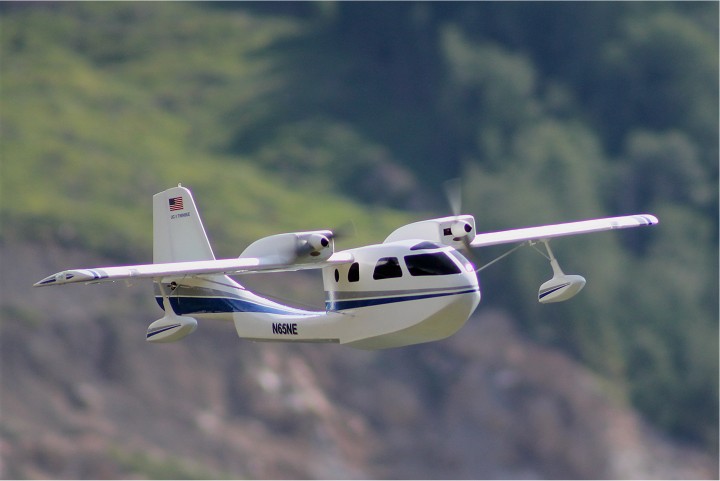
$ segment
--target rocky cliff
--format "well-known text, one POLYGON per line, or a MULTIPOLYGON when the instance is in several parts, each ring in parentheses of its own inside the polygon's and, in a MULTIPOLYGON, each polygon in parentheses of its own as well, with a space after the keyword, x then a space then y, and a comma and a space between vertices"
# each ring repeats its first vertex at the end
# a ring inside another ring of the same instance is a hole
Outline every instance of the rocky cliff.
MULTIPOLYGON (((7 242, 1 247, 2 284, 0 292, 2 383, 0 421, 1 476, 9 478, 501 478, 718 478, 716 458, 660 436, 623 402, 622 389, 601 378, 558 351, 529 342, 514 329, 514 321, 501 311, 480 308, 459 333, 445 341, 388 351, 365 352, 335 345, 256 344, 238 339, 231 324, 203 323, 193 335, 177 344, 151 345, 144 341, 145 327, 161 315, 145 283, 33 289, 31 283, 59 269, 111 262, 77 251, 7 242)), ((252 283, 308 299, 305 289, 320 286, 314 279, 302 277, 301 287, 280 284, 280 277, 248 279, 252 283)))

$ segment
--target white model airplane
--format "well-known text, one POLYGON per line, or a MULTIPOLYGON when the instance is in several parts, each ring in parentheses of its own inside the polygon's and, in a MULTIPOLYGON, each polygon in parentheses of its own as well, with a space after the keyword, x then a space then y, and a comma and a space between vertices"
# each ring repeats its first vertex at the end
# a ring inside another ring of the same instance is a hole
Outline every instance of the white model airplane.
POLYGON ((487 233, 475 233, 475 219, 469 215, 458 215, 416 222, 397 229, 381 244, 334 252, 334 234, 328 230, 279 234, 260 239, 247 247, 239 258, 216 260, 190 191, 179 185, 153 197, 153 264, 68 270, 49 276, 34 285, 47 286, 147 278, 153 279, 156 300, 166 314, 147 328, 146 340, 152 342, 172 342, 183 338, 195 330, 199 320, 232 320, 239 337, 256 341, 332 342, 370 350, 402 346, 438 340, 450 336, 461 328, 479 304, 481 296, 476 267, 459 251, 463 249, 513 243, 519 246, 541 242, 545 245, 554 275, 539 288, 538 298, 541 303, 565 301, 578 293, 586 283, 581 276, 564 274, 549 247, 549 240, 555 237, 658 224, 657 218, 647 214, 598 219, 487 233), (326 301, 325 311, 315 312, 288 307, 250 292, 228 276, 258 272, 281 272, 314 268, 322 269, 326 301))

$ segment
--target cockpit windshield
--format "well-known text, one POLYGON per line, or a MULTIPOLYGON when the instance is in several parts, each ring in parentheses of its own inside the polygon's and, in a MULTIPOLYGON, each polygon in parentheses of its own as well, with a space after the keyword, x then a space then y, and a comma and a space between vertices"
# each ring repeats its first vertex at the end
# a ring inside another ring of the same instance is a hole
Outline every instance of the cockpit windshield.
POLYGON ((435 253, 426 253, 413 255, 409 255, 404 257, 408 270, 412 276, 429 276, 444 275, 459 274, 461 271, 457 264, 444 252, 437 252, 435 253))

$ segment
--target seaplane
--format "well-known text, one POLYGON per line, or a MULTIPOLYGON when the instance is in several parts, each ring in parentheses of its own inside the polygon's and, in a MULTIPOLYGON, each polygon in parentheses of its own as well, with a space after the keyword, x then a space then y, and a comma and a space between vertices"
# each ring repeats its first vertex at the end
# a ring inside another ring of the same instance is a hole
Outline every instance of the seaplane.
MULTIPOLYGON (((175 342, 195 332, 199 321, 231 321, 240 338, 256 341, 335 343, 366 350, 386 349, 434 341, 449 337, 463 326, 478 306, 482 295, 477 274, 480 270, 521 247, 539 245, 547 254, 536 247, 550 262, 553 276, 539 287, 538 301, 544 304, 565 301, 577 295, 587 282, 582 276, 564 274, 550 247, 550 241, 558 237, 659 224, 658 219, 650 214, 628 215, 493 232, 476 232, 475 217, 457 212, 450 216, 416 222, 398 228, 381 243, 339 251, 335 250, 335 234, 330 230, 283 233, 262 238, 250 244, 238 258, 216 260, 190 189, 180 185, 153 195, 153 264, 65 270, 42 279, 34 285, 40 287, 147 279, 152 281, 155 299, 165 314, 147 327, 146 340, 152 343, 175 342), (261 272, 289 272, 303 269, 321 269, 326 300, 324 310, 314 311, 291 307, 252 292, 230 277, 261 272), (484 266, 478 267, 472 262, 471 249, 514 243, 511 249, 484 266)), ((458 203, 450 199, 456 212, 458 203)))

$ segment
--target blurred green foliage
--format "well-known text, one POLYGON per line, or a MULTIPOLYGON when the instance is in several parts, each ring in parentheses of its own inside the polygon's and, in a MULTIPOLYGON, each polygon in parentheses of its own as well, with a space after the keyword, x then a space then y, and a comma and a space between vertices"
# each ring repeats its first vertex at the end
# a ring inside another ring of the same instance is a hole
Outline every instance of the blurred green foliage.
POLYGON ((8 6, 3 13, 2 44, 2 207, 4 233, 82 244, 120 258, 134 258, 139 248, 148 258, 151 241, 151 194, 182 181, 192 188, 206 216, 210 235, 218 239, 218 251, 229 257, 258 237, 271 234, 278 223, 288 230, 336 227, 354 222, 359 237, 351 242, 378 242, 383 233, 407 221, 408 216, 379 206, 369 211, 331 188, 333 177, 318 173, 325 165, 298 165, 298 172, 283 173, 288 161, 277 161, 267 149, 257 158, 269 160, 258 166, 257 159, 228 154, 220 148, 240 125, 223 121, 227 107, 251 104, 273 85, 273 63, 256 52, 266 44, 301 30, 297 24, 286 20, 256 19, 243 15, 229 16, 191 6, 113 5, 86 4, 42 7, 8 6))
POLYGON ((626 386, 627 399, 670 434, 717 448, 718 413, 718 2, 402 2, 396 3, 314 2, 22 4, 5 2, 1 7, 0 77, 2 237, 79 244, 126 261, 150 257, 151 194, 181 181, 193 189, 218 255, 230 257, 256 238, 281 231, 332 228, 353 222, 358 235, 342 244, 377 242, 399 225, 436 213, 447 214, 440 183, 457 175, 463 178, 466 211, 475 214, 481 231, 636 212, 653 212, 662 220, 658 228, 557 241, 555 250, 567 273, 578 270, 589 278, 587 292, 567 304, 538 308, 534 299, 543 272, 551 274, 543 259, 526 249, 484 273, 484 302, 513 309, 530 337, 562 347, 594 369, 626 386))

